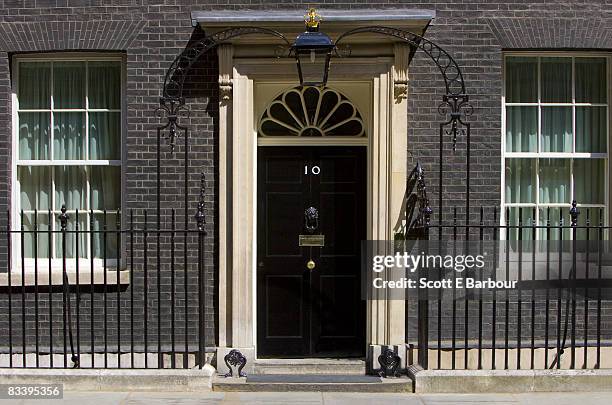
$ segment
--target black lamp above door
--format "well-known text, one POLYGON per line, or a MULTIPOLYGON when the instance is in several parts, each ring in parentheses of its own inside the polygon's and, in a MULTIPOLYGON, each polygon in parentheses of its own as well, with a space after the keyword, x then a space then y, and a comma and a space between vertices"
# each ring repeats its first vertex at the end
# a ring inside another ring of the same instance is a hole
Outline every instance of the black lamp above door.
POLYGON ((335 46, 330 37, 324 33, 319 32, 319 28, 321 17, 316 13, 315 9, 310 9, 305 19, 306 27, 306 31, 298 35, 294 43, 291 48, 292 55, 296 58, 297 66, 301 86, 318 86, 323 87, 327 83, 331 54, 335 46))

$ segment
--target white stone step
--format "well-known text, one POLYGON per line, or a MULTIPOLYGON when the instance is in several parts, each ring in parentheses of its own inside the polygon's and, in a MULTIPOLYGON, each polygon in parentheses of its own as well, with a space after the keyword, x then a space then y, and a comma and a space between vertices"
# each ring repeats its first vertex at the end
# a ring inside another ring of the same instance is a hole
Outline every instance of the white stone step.
POLYGON ((319 375, 323 374, 330 375, 366 375, 365 365, 365 361, 361 359, 340 359, 318 358, 310 358, 308 359, 257 359, 254 363, 254 374, 276 374, 289 375, 293 374, 308 375, 319 375))
POLYGON ((384 379, 376 376, 338 375, 307 375, 291 374, 279 375, 269 374, 267 375, 255 375, 244 378, 226 378, 218 376, 213 379, 212 387, 214 391, 265 392, 366 392, 370 393, 377 392, 412 392, 412 380, 406 377, 384 379))

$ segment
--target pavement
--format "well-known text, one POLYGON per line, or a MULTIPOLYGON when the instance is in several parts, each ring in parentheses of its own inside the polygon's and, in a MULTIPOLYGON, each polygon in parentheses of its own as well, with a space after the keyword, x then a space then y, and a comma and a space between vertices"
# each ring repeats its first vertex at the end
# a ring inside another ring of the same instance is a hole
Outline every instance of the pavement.
POLYGON ((535 393, 513 394, 379 394, 357 393, 328 393, 306 392, 280 393, 253 392, 245 393, 231 392, 227 393, 217 392, 96 392, 64 392, 64 400, 46 400, 42 399, 20 400, 0 400, 0 404, 70 404, 79 405, 92 404, 99 405, 132 404, 157 405, 238 404, 277 405, 285 404, 300 405, 322 404, 329 405, 389 405, 393 404, 412 405, 482 405, 486 404, 503 405, 515 404, 556 405, 608 405, 612 404, 612 392, 600 393, 535 393))

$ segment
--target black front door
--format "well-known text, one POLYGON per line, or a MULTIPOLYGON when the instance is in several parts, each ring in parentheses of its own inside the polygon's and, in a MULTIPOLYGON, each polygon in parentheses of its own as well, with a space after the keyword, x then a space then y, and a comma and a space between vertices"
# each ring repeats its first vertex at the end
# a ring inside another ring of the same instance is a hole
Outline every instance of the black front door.
POLYGON ((258 153, 258 199, 257 272, 258 356, 263 357, 342 357, 363 356, 365 351, 365 303, 360 298, 360 245, 366 234, 366 147, 260 147, 258 153), (311 216, 304 215, 309 208, 311 216))

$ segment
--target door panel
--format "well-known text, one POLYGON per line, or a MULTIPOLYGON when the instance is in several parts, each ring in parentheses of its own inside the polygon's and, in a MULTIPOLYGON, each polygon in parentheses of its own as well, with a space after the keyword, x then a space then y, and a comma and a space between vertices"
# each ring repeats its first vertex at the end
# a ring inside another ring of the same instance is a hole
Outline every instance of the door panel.
POLYGON ((366 152, 364 147, 260 147, 258 151, 258 241, 257 254, 258 356, 265 357, 363 356, 365 351, 365 304, 360 298, 360 243, 366 236, 365 214, 366 204, 366 152), (312 234, 323 234, 325 241, 324 247, 298 246, 299 235, 312 234), (309 206, 318 209, 318 228, 310 233, 306 228, 304 212, 309 206), (315 261, 315 269, 309 270, 305 265, 310 260, 315 261), (319 168, 321 172, 309 170, 315 166, 319 168))

